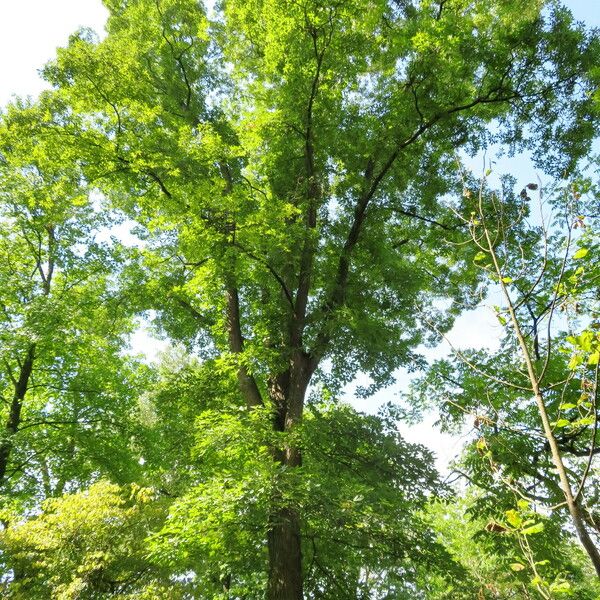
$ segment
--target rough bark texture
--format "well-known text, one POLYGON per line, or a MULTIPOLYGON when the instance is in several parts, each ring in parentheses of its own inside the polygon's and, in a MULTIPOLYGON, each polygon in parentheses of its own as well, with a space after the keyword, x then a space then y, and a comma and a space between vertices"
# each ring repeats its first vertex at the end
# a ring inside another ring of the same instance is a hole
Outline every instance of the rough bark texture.
POLYGON ((296 511, 287 507, 275 511, 271 516, 271 525, 268 534, 269 564, 269 572, 267 594, 267 600, 302 600, 303 596, 302 565, 300 523, 299 516, 296 511))
MULTIPOLYGON (((234 353, 243 353, 243 339, 240 322, 239 309, 239 298, 237 290, 234 286, 230 285, 227 291, 227 321, 230 351, 234 353)), ((238 371, 237 377, 241 393, 246 400, 249 407, 259 406, 263 404, 262 398, 257 383, 246 367, 242 365, 238 371)))
MULTIPOLYGON (((284 503, 276 490, 273 496, 268 535, 269 571, 266 599, 271 600, 302 600, 303 592, 301 519, 296 507, 284 503)), ((273 416, 273 426, 276 431, 289 432, 301 423, 305 396, 312 373, 309 368, 308 356, 298 350, 293 355, 289 369, 275 378, 270 387, 270 396, 275 409, 273 416)), ((298 447, 289 445, 283 448, 273 449, 273 459, 288 468, 299 467, 302 463, 302 450, 298 447)))

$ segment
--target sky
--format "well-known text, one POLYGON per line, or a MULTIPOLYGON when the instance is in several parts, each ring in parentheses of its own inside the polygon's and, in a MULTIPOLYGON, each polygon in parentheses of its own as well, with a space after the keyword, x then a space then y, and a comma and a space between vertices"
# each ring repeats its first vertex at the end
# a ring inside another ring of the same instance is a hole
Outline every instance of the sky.
MULTIPOLYGON (((14 94, 19 96, 36 95, 46 86, 36 72, 54 55, 56 47, 66 45, 70 34, 82 27, 89 27, 101 34, 108 14, 100 0, 0 0, 0 107, 6 104, 14 94)), ((483 307, 460 317, 449 335, 452 344, 459 348, 494 347, 497 343, 500 326, 491 311, 483 307)), ((458 452, 463 442, 461 438, 441 434, 434 429, 435 415, 428 415, 421 424, 411 427, 401 426, 401 431, 409 441, 423 443, 438 455, 438 467, 444 470, 450 458, 458 452)), ((399 384, 366 400, 356 399, 353 394, 356 384, 348 386, 345 397, 359 410, 374 411, 381 402, 396 400, 399 392, 406 387, 407 377, 399 372, 399 384)), ((575 17, 590 26, 600 26, 600 0, 567 0, 563 3, 571 9, 575 17)), ((143 329, 133 339, 133 349, 152 348, 149 356, 154 356, 165 344, 151 339, 143 329)), ((521 156, 518 168, 523 172, 526 162, 521 156)), ((510 170, 510 163, 503 161, 502 168, 510 170)), ((438 349, 435 354, 440 357, 445 349, 438 349)))
POLYGON ((81 27, 90 27, 99 32, 103 30, 108 13, 100 0, 0 0, 0 106, 5 105, 12 95, 37 95, 43 88, 43 83, 36 71, 54 56, 56 47, 66 45, 70 34, 81 27))
MULTIPOLYGON (((89 27, 101 33, 108 13, 100 0, 0 0, 0 106, 6 104, 13 94, 22 95, 36 95, 43 87, 43 83, 37 75, 37 71, 49 59, 53 57, 56 47, 66 45, 69 35, 80 27, 89 27)), ((565 4, 571 9, 577 19, 581 20, 592 26, 600 26, 600 0, 566 0, 565 4)))

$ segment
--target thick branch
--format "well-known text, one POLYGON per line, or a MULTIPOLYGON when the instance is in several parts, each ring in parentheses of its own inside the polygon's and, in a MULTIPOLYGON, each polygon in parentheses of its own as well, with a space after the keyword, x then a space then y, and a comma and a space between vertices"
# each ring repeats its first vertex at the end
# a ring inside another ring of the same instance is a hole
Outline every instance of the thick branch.
POLYGON ((294 307, 294 301, 290 292, 284 280, 266 259, 260 257, 248 250, 241 244, 236 241, 232 244, 249 257, 265 266, 280 286, 288 302, 293 309, 294 307))
POLYGON ((457 231, 455 230, 464 225, 460 223, 454 225, 448 225, 439 221, 418 214, 414 212, 405 210, 406 209, 392 207, 391 210, 395 213, 399 214, 425 222, 439 227, 447 231, 457 231))
POLYGON ((9 460, 13 445, 13 438, 17 431, 21 422, 21 412, 24 399, 27 392, 30 378, 32 373, 35 356, 35 344, 32 344, 28 350, 25 359, 20 365, 19 376, 14 385, 14 393, 9 415, 5 427, 5 435, 4 439, 0 445, 0 486, 3 485, 9 460))
POLYGON ((499 103, 506 102, 519 96, 514 92, 502 94, 503 90, 500 86, 489 91, 484 96, 479 96, 464 104, 449 108, 431 117, 426 121, 421 120, 419 127, 407 138, 400 142, 392 152, 376 174, 374 174, 373 159, 370 160, 365 171, 365 187, 355 206, 353 220, 347 237, 340 254, 336 278, 329 296, 320 310, 325 313, 325 319, 316 340, 315 344, 310 353, 312 369, 316 368, 327 349, 332 337, 330 323, 336 310, 344 304, 346 295, 352 252, 358 241, 365 219, 369 203, 377 192, 382 182, 387 175, 402 152, 408 147, 417 141, 430 129, 440 121, 455 114, 466 111, 480 104, 499 103))
MULTIPOLYGON (((240 319, 239 298, 237 288, 231 285, 227 289, 227 322, 230 352, 240 354, 243 352, 244 343, 241 330, 240 319)), ((240 365, 238 372, 238 382, 243 395, 249 407, 254 407, 263 405, 262 397, 254 378, 249 372, 245 365, 240 365)))
POLYGON ((314 28, 310 31, 313 42, 316 62, 316 66, 306 111, 305 150, 305 164, 307 187, 306 233, 300 259, 300 264, 290 337, 292 348, 299 350, 302 345, 302 336, 306 315, 310 287, 311 275, 316 245, 313 234, 317 219, 317 206, 321 191, 317 176, 314 160, 315 155, 313 123, 313 110, 318 90, 323 62, 328 41, 319 52, 317 41, 318 34, 314 28))

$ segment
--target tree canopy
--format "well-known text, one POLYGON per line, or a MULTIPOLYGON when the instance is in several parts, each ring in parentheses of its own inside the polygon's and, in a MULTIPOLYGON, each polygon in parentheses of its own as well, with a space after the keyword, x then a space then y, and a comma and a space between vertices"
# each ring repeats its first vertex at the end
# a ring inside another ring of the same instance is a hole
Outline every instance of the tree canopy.
MULTIPOLYGON (((585 305, 586 324, 570 339, 576 355, 569 365, 535 329, 564 301, 582 304, 596 292, 595 230, 590 223, 572 260, 588 260, 590 268, 567 270, 545 241, 569 248, 559 233, 524 224, 527 197, 509 191, 500 200, 463 170, 464 158, 493 146, 532 153, 538 168, 555 177, 575 177, 594 140, 600 41, 556 2, 514 0, 224 1, 208 9, 196 0, 104 0, 110 13, 104 38, 89 30, 78 30, 42 71, 51 88, 34 101, 17 100, 0 114, 1 371, 3 435, 0 441, 0 478, 5 529, 0 538, 1 581, 9 597, 120 598, 396 598, 549 597, 574 590, 586 597, 594 594, 587 555, 599 570, 595 514, 568 478, 583 474, 595 498, 596 384, 587 374, 597 355, 594 300, 585 305), (474 373, 448 361, 432 368, 410 400, 436 400, 449 392, 463 413, 489 392, 513 429, 533 425, 537 401, 546 442, 529 435, 508 486, 486 435, 477 441, 469 478, 478 490, 466 509, 437 474, 427 448, 406 442, 396 431, 403 409, 388 404, 376 415, 363 415, 340 400, 344 386, 361 375, 369 381, 359 390, 365 397, 394 382, 398 368, 425 369, 419 346, 434 342, 490 287, 489 273, 504 292, 531 287, 515 308, 508 294, 509 331, 499 356, 481 356, 474 373), (143 318, 172 345, 159 364, 148 364, 127 350, 128 338, 143 318), (472 514, 473 547, 512 570, 478 566, 473 548, 465 548, 441 523, 472 514), (570 522, 514 496, 539 475, 544 482, 543 500, 568 503, 570 522), (572 406, 555 392, 539 391, 547 369, 561 381, 561 370, 573 371, 564 389, 589 386, 572 406), (543 421, 555 403, 568 413, 567 423, 543 421), (514 367, 516 350, 530 362, 529 379, 514 367), (485 500, 496 502, 494 518, 483 527, 485 500), (540 255, 544 264, 539 279, 525 267, 540 255), (588 552, 584 557, 569 535, 571 522, 588 552), (534 364, 543 345, 548 357, 541 375, 534 364), (565 451, 575 455, 588 449, 588 462, 560 458, 565 451), (526 310, 534 316, 533 334, 520 325, 526 310), (531 452, 542 456, 535 473, 527 473, 531 452), (115 223, 130 225, 129 236, 115 237, 115 223), (561 476, 548 475, 550 454, 561 476), (501 385, 491 391, 482 370, 501 385)), ((588 219, 556 201, 571 225, 588 219)))

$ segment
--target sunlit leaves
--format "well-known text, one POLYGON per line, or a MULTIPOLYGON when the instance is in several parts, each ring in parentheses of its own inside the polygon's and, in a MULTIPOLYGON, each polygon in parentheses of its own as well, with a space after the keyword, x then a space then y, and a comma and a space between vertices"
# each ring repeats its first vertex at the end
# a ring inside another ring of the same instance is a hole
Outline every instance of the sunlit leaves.
POLYGON ((165 517, 165 503, 151 490, 132 485, 121 488, 106 481, 100 481, 85 491, 46 501, 40 515, 5 531, 0 536, 0 547, 3 552, 4 567, 13 570, 18 580, 11 588, 11 598, 59 598, 65 600, 79 598, 94 599, 107 597, 128 598, 181 598, 185 585, 181 582, 171 582, 167 576, 147 559, 146 537, 160 526, 165 517))
POLYGON ((115 243, 96 239, 115 216, 99 210, 103 200, 86 186, 74 148, 62 145, 65 138, 48 130, 49 122, 67 121, 69 110, 50 96, 35 104, 17 102, 6 110, 0 123, 0 229, 3 237, 0 246, 0 273, 2 312, 0 318, 0 342, 2 353, 0 384, 3 397, 13 398, 12 405, 7 401, 0 412, 3 430, 14 413, 18 416, 3 443, 7 473, 3 492, 20 493, 33 505, 47 495, 60 494, 74 483, 88 482, 99 469, 125 481, 132 477, 135 466, 127 447, 134 387, 145 379, 142 371, 137 378, 135 363, 122 355, 126 337, 133 327, 124 298, 116 291, 116 279, 123 250, 115 243), (23 359, 32 356, 31 372, 18 393, 16 383, 23 374, 23 359))

